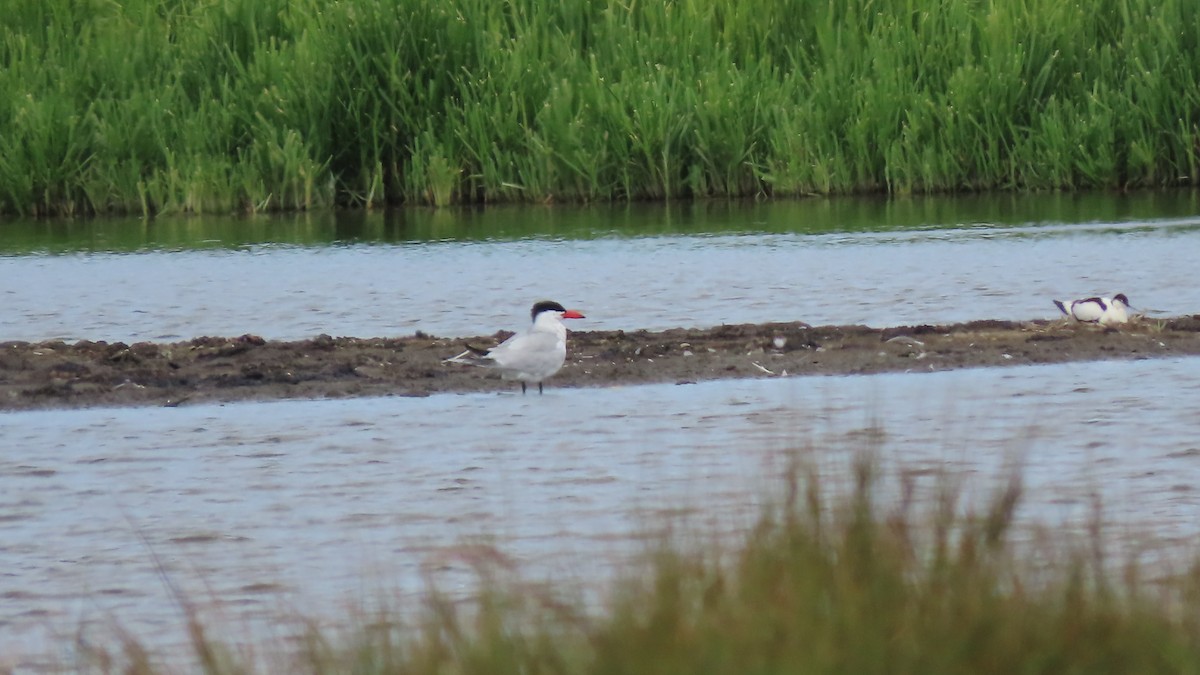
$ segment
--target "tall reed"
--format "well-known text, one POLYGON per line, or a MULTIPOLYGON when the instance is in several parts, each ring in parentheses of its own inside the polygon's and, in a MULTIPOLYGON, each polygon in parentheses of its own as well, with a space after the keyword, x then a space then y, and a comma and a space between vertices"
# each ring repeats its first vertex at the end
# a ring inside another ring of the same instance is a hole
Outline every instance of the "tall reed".
POLYGON ((451 0, 269 0, 77 2, 73 0, 7 0, 0 28, 0 213, 217 212, 419 203, 595 200, 958 190, 1117 188, 1200 183, 1200 7, 1189 0, 1028 0, 1022 3, 969 0, 682 0, 654 3, 451 0))

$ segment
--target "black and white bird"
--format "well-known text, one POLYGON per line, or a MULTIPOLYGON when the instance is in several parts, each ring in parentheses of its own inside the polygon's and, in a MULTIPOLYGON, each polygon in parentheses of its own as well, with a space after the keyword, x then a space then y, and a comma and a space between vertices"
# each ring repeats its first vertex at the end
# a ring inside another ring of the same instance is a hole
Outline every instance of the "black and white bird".
POLYGON ((515 334, 500 344, 488 349, 477 348, 468 344, 466 351, 445 361, 489 368, 499 371, 503 379, 520 380, 523 395, 529 384, 537 383, 539 392, 543 394, 543 381, 558 372, 565 362, 567 329, 562 319, 581 319, 586 317, 578 311, 566 309, 560 304, 552 301, 540 301, 533 305, 531 312, 532 324, 527 330, 515 334))
POLYGON ((1106 326, 1127 323, 1129 316, 1127 310, 1131 307, 1127 297, 1122 293, 1109 298, 1105 297, 1093 297, 1070 301, 1054 300, 1055 305, 1068 317, 1080 322, 1095 323, 1106 326))

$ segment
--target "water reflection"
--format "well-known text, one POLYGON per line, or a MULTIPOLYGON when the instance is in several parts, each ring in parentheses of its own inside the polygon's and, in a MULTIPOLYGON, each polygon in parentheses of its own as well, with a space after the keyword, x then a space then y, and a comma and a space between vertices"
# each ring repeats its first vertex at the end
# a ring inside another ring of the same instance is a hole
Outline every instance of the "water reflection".
POLYGON ((485 335, 524 324, 530 303, 547 297, 582 309, 590 317, 572 328, 636 330, 802 320, 814 325, 863 324, 877 327, 985 319, 1022 320, 1060 316, 1050 299, 1125 292, 1136 307, 1172 316, 1196 312, 1193 252, 1200 247, 1200 229, 1190 219, 1125 223, 1080 223, 859 233, 615 237, 308 247, 258 246, 128 254, 36 255, 0 259, 5 272, 0 287, 0 339, 184 340, 203 335, 257 334, 272 339, 300 339, 322 334, 368 337, 403 335, 418 331, 441 336, 485 335))
POLYGON ((0 256, 47 253, 112 252, 230 249, 259 245, 322 246, 353 244, 388 244, 441 241, 509 241, 519 239, 578 239, 682 235, 789 233, 798 234, 886 232, 899 230, 1042 225, 1061 223, 1114 223, 1195 218, 1200 212, 1200 191, 1172 191, 1123 194, 1095 193, 1006 194, 897 198, 863 197, 773 201, 718 201, 582 206, 502 206, 437 209, 418 208, 371 212, 359 211, 237 217, 164 217, 148 221, 123 218, 46 221, 15 220, 0 223, 0 256))

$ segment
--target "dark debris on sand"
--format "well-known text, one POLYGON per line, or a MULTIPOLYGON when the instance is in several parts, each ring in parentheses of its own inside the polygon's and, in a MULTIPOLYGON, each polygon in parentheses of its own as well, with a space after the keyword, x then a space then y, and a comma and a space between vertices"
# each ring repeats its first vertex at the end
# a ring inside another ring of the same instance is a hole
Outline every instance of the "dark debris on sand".
MULTIPOLYGON (((921 325, 880 329, 861 326, 810 326, 801 322, 729 325, 700 329, 571 332, 567 366, 547 382, 547 390, 564 387, 597 387, 649 383, 689 383, 715 379, 937 371, 964 368, 1110 359, 1134 359, 1200 354, 1200 315, 1160 320, 1143 320, 1112 329, 1058 321, 981 321, 943 326, 921 325)), ((272 341, 248 334, 238 337, 202 337, 175 343, 81 341, 71 344, 60 341, 0 343, 0 409, 149 405, 172 406, 203 402, 394 395, 419 396, 450 392, 519 391, 519 387, 486 371, 442 362, 462 350, 465 343, 493 344, 498 336, 445 339, 419 333, 400 338, 362 338, 321 336, 301 341, 272 341)))

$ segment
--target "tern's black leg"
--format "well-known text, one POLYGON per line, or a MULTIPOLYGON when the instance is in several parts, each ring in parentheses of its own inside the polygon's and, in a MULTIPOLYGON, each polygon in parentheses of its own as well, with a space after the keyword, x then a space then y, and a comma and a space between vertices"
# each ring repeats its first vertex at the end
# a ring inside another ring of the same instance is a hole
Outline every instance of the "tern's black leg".
POLYGON ((539 395, 541 395, 544 393, 543 389, 543 385, 541 381, 538 384, 539 391, 539 395))
POLYGON ((522 390, 522 394, 525 395, 527 386, 525 382, 523 381, 521 382, 522 390))

